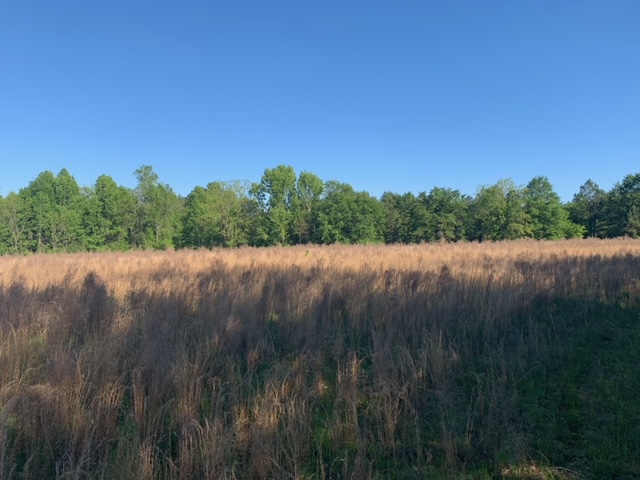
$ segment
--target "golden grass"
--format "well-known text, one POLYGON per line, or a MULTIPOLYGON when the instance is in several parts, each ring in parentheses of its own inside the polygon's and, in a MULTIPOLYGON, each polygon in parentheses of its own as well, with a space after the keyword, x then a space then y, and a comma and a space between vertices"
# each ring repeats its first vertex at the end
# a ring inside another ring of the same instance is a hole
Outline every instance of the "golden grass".
POLYGON ((512 273, 504 268, 519 260, 535 261, 599 256, 605 258, 622 255, 638 255, 640 244, 634 239, 543 241, 526 240, 490 243, 474 243, 403 245, 305 246, 260 248, 245 247, 237 249, 158 251, 137 251, 110 253, 38 254, 27 256, 0 256, 0 285, 8 286, 20 281, 26 281, 29 288, 42 289, 48 286, 61 284, 65 277, 83 277, 90 271, 94 272, 117 294, 127 294, 140 279, 145 286, 163 279, 157 276, 169 271, 192 276, 220 266, 249 269, 255 267, 296 267, 308 269, 319 268, 340 271, 360 272, 364 270, 378 272, 393 269, 399 271, 437 271, 445 265, 456 273, 468 274, 470 270, 490 268, 492 272, 512 273))
POLYGON ((305 246, 285 248, 47 255, 0 257, 0 479, 56 478, 392 478, 420 477, 440 469, 459 473, 471 465, 495 465, 510 475, 533 454, 531 425, 522 417, 518 386, 532 373, 562 360, 562 340, 594 319, 594 305, 636 299, 640 289, 640 241, 622 240, 523 241, 485 244, 386 246, 305 246), (571 303, 559 310, 558 299, 571 303))

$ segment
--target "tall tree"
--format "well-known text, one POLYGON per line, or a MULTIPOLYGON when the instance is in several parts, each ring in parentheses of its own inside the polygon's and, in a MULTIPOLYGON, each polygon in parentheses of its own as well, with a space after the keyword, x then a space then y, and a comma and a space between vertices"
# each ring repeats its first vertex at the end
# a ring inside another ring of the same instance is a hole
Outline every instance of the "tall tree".
POLYGON ((27 252, 26 234, 28 226, 27 221, 25 200, 13 191, 4 198, 0 197, 0 254, 9 253, 13 254, 27 252))
POLYGON ((386 243, 413 243, 418 241, 418 233, 416 223, 416 212, 421 206, 415 196, 411 193, 407 193, 402 195, 390 192, 385 192, 381 197, 380 202, 384 209, 386 218, 384 234, 384 239, 386 243))
POLYGON ((247 219, 245 215, 244 206, 247 199, 247 188, 242 182, 236 181, 234 182, 213 182, 207 185, 207 188, 197 187, 187 196, 183 217, 183 225, 181 237, 181 245, 188 247, 211 247, 218 246, 234 247, 248 244, 247 231, 247 219))
POLYGON ((457 190, 436 187, 431 190, 428 196, 422 198, 425 206, 430 213, 428 227, 428 241, 444 241, 451 242, 460 240, 465 237, 465 223, 469 200, 457 190))
POLYGON ((627 235, 633 238, 640 238, 640 206, 636 204, 632 204, 630 208, 627 216, 626 229, 626 235, 627 235))
POLYGON ((84 248, 89 251, 99 251, 106 248, 106 242, 107 220, 105 219, 101 210, 101 206, 95 192, 95 187, 84 187, 83 192, 85 197, 84 208, 82 214, 82 225, 84 240, 84 248))
POLYGON ((207 196, 207 192, 205 188, 201 186, 196 186, 187 196, 185 200, 185 207, 183 212, 180 247, 194 248, 201 247, 211 247, 215 244, 215 240, 209 230, 207 219, 208 213, 207 196))
POLYGON ((605 234, 603 229, 602 220, 602 216, 608 194, 589 178, 580 188, 579 192, 575 194, 572 201, 568 206, 571 221, 584 227, 586 237, 601 237, 605 234))
POLYGON ((474 199, 469 208, 469 239, 473 240, 484 241, 491 241, 502 240, 504 233, 504 228, 506 217, 506 200, 503 189, 498 184, 490 186, 483 186, 478 190, 474 199))
POLYGON ((126 250, 132 246, 134 228, 136 227, 138 202, 133 191, 123 186, 119 186, 111 176, 101 175, 96 181, 93 188, 87 192, 87 206, 85 210, 84 221, 88 244, 90 249, 126 250))
POLYGON ((626 175, 622 182, 616 183, 608 195, 606 204, 603 213, 603 226, 607 237, 617 237, 627 235, 634 237, 637 235, 637 213, 640 208, 640 173, 626 175))
POLYGON ((310 242, 315 235, 313 228, 314 224, 313 220, 318 208, 324 188, 324 184, 320 178, 311 172, 302 171, 298 177, 296 184, 296 193, 293 203, 293 214, 294 218, 293 223, 294 234, 296 242, 301 244, 310 242))
POLYGON ((570 221, 568 212, 564 207, 559 197, 546 177, 539 176, 532 179, 527 185, 524 191, 524 207, 530 221, 530 227, 534 239, 552 239, 569 238, 578 236, 582 236, 584 229, 570 221))
POLYGON ((134 239, 135 245, 147 248, 165 249, 173 246, 180 227, 180 219, 182 204, 179 198, 168 185, 160 182, 158 177, 151 166, 144 165, 134 172, 138 182, 135 192, 138 199, 138 213, 134 239))
POLYGON ((525 207, 525 198, 524 189, 516 186, 511 179, 502 179, 493 185, 480 188, 471 204, 468 220, 469 227, 468 238, 472 240, 489 240, 493 241, 500 240, 508 240, 533 236, 530 226, 530 219, 525 207))
POLYGON ((82 227, 83 212, 85 197, 82 193, 80 187, 74 177, 69 173, 67 169, 62 169, 58 174, 55 180, 54 187, 55 210, 54 215, 54 220, 52 226, 52 234, 53 248, 57 249, 70 250, 79 250, 84 249, 84 231, 82 227))
POLYGON ((293 167, 280 165, 271 169, 266 169, 262 176, 260 183, 254 183, 251 188, 251 195, 256 199, 264 214, 264 227, 266 239, 270 244, 277 244, 286 245, 291 243, 291 233, 293 229, 293 207, 296 196, 296 175, 293 167))
POLYGON ((504 198, 504 210, 503 219, 504 217, 503 231, 501 237, 502 240, 512 240, 525 237, 531 237, 532 233, 529 227, 530 222, 525 207, 524 188, 516 186, 512 179, 502 179, 496 183, 502 190, 504 198))
POLYGON ((384 208, 378 200, 366 192, 356 192, 350 185, 335 181, 327 181, 325 185, 325 190, 318 217, 318 243, 330 244, 335 243, 375 243, 384 241, 384 233, 385 213, 384 208))
POLYGON ((28 224, 27 241, 28 249, 33 252, 50 250, 54 245, 54 236, 53 231, 56 213, 55 201, 56 203, 55 190, 56 179, 52 171, 44 171, 37 176, 28 186, 20 190, 18 194, 25 206, 26 219, 28 224))
POLYGON ((242 204, 242 218, 244 219, 248 244, 254 247, 260 247, 270 245, 270 241, 266 231, 266 215, 258 200, 251 193, 248 197, 243 199, 242 204))
POLYGON ((62 169, 56 177, 51 171, 45 171, 41 173, 26 187, 18 193, 26 221, 29 226, 26 233, 28 249, 32 251, 68 250, 77 250, 84 249, 84 231, 82 227, 82 220, 85 198, 79 186, 74 178, 66 169, 62 169))

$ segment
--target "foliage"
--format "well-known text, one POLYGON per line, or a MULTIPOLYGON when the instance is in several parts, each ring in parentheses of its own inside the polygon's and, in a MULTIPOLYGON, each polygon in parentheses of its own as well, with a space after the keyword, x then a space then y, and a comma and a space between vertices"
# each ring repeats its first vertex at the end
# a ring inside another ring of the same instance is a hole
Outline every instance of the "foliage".
POLYGON ((428 214, 425 206, 411 193, 407 193, 402 195, 390 192, 385 192, 382 196, 380 200, 384 208, 386 217, 384 241, 389 244, 402 243, 406 244, 415 243, 420 240, 421 233, 421 229, 417 228, 419 224, 426 225, 427 221, 426 216, 428 214))
POLYGON ((293 234, 297 243, 305 244, 313 241, 316 237, 314 220, 321 202, 321 196, 324 190, 324 185, 321 179, 313 173, 302 171, 298 177, 296 185, 296 195, 293 202, 294 228, 293 234))
POLYGON ((268 243, 273 244, 287 245, 291 243, 291 232, 293 228, 293 207, 296 196, 296 175, 293 167, 281 165, 274 168, 265 170, 260 183, 252 185, 251 193, 259 205, 263 212, 265 236, 268 243))
POLYGON ((132 239, 135 246, 146 248, 165 249, 173 246, 174 239, 178 236, 180 218, 182 206, 180 199, 169 186, 160 182, 158 177, 150 165, 144 165, 134 172, 138 182, 135 192, 137 200, 136 221, 132 239))
POLYGON ((356 192, 350 185, 335 181, 327 181, 325 185, 323 200, 320 207, 317 230, 319 234, 318 243, 344 243, 348 244, 359 243, 377 243, 383 241, 384 210, 380 202, 366 192, 356 192))
POLYGON ((27 248, 27 239, 26 234, 29 226, 27 222, 27 205, 24 197, 12 192, 6 197, 0 199, 0 254, 10 253, 13 254, 24 252, 27 248))
POLYGON ((575 194, 572 201, 568 207, 570 214, 570 219, 575 223, 584 227, 586 237, 595 237, 602 238, 605 234, 603 227, 602 218, 603 210, 607 202, 607 193, 589 178, 580 188, 579 192, 575 194))
POLYGON ((246 220, 243 211, 244 205, 248 201, 246 188, 238 182, 214 182, 207 185, 207 188, 197 187, 187 196, 182 221, 182 234, 180 246, 189 247, 235 247, 247 244, 248 240, 246 220))
POLYGON ((512 180, 504 179, 491 186, 480 187, 470 206, 469 224, 468 231, 471 239, 480 241, 489 240, 493 241, 502 240, 510 240, 533 236, 530 214, 525 210, 525 189, 516 187, 512 180))
MULTIPOLYGON (((43 172, 26 187, 19 191, 15 204, 14 214, 21 212, 24 216, 23 222, 26 223, 26 240, 23 245, 27 249, 33 252, 52 251, 64 250, 69 251, 84 249, 84 231, 82 227, 82 215, 85 199, 76 181, 67 170, 63 168, 56 177, 50 170, 43 172)), ((13 228, 14 247, 16 247, 17 227, 22 222, 14 217, 13 228)))
POLYGON ((607 237, 615 237, 627 235, 632 236, 637 236, 637 212, 640 207, 640 173, 632 175, 627 175, 622 182, 617 183, 609 193, 608 198, 604 210, 604 227, 607 237))
POLYGON ((480 187, 473 198, 453 189, 435 187, 429 192, 399 194, 387 191, 378 199, 365 192, 355 191, 351 185, 334 180, 325 182, 313 173, 304 171, 297 175, 293 167, 284 165, 266 169, 258 183, 251 184, 247 181, 211 182, 204 187, 196 186, 185 199, 177 195, 169 185, 161 182, 151 166, 143 165, 134 172, 138 185, 133 189, 118 185, 111 176, 101 175, 92 187, 81 187, 65 168, 56 175, 49 171, 42 172, 24 189, 0 198, 0 254, 39 252, 222 247, 348 243, 401 243, 515 240, 521 238, 553 240, 583 236, 605 238, 640 235, 640 174, 628 175, 608 193, 589 179, 565 206, 546 177, 535 177, 525 186, 516 186, 510 178, 480 187))
POLYGON ((529 182, 524 190, 524 209, 529 219, 532 236, 536 239, 549 239, 549 240, 582 236, 584 230, 569 220, 569 216, 567 211, 563 206, 559 196, 554 192, 551 184, 546 177, 536 177, 529 182))
POLYGON ((420 194, 418 198, 426 210, 426 230, 423 230, 422 240, 430 241, 442 241, 453 242, 465 239, 465 221, 467 216, 469 204, 469 199, 457 190, 436 187, 430 191, 429 195, 420 194))

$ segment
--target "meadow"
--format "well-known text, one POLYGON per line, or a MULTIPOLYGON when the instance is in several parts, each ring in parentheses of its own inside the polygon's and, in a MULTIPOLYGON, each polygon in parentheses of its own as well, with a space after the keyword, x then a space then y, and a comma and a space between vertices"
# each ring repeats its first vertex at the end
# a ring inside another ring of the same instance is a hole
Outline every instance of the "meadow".
POLYGON ((15 256, 0 257, 0 479, 319 479, 526 478, 531 479, 640 478, 640 240, 613 240, 526 241, 395 246, 315 246, 15 256))

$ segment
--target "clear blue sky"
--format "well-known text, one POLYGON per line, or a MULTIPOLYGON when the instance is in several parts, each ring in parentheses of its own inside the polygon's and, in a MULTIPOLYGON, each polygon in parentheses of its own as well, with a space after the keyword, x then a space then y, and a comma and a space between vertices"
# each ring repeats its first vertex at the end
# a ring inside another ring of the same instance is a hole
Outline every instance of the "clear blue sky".
POLYGON ((224 1, 104 0, 19 0, 0 3, 0 195, 23 188, 42 171, 67 168, 83 186, 92 185, 100 174, 110 174, 120 185, 135 186, 134 169, 149 163, 164 182, 182 195, 213 180, 247 179, 258 182, 264 169, 284 164, 315 173, 325 180, 338 179, 378 196, 387 190, 399 193, 428 191, 435 186, 455 188, 472 195, 478 186, 511 177, 520 186, 539 174, 547 176, 563 199, 569 201, 588 177, 607 190, 627 174, 640 172, 640 0, 395 0, 228 0, 224 1))

